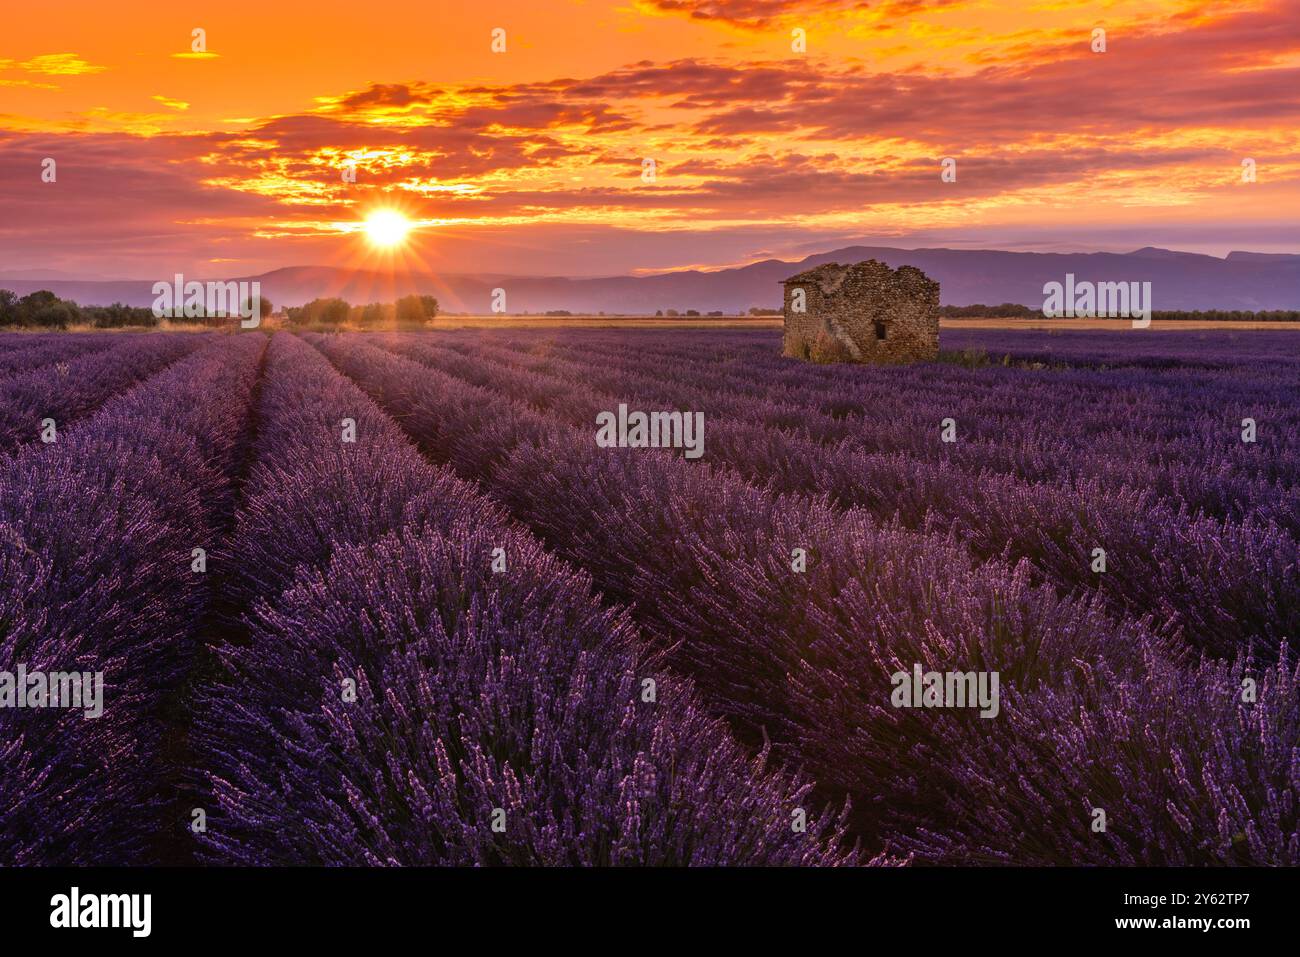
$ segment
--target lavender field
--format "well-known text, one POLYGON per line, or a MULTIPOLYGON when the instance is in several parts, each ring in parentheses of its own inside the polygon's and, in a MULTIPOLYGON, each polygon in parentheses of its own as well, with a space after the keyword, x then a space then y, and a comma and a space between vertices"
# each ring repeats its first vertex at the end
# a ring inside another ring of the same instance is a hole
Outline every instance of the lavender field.
POLYGON ((744 330, 508 329, 380 333, 0 334, 0 671, 103 673, 102 710, 0 707, 0 864, 719 865, 1300 865, 1300 397, 1300 336, 1286 332, 942 332, 943 361, 904 367, 817 366, 780 357, 780 333, 744 330), (620 407, 699 414, 702 455, 671 448, 603 447, 596 422, 620 407), (996 675, 995 707, 898 700, 895 676, 916 672, 996 675))

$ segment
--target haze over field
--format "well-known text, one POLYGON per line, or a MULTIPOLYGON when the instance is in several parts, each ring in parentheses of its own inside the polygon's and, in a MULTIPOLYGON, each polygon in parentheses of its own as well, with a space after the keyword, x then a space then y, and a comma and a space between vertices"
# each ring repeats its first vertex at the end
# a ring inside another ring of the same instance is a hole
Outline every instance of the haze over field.
MULTIPOLYGON (((415 269, 382 270, 341 267, 291 267, 253 276, 226 275, 220 278, 260 281, 262 293, 276 304, 293 307, 322 296, 336 296, 358 303, 417 294, 435 294, 445 311, 487 314, 495 287, 507 289, 511 312, 565 310, 575 313, 647 314, 669 309, 743 313, 751 307, 780 308, 780 281, 798 271, 827 262, 854 262, 873 257, 892 266, 915 265, 940 282, 942 303, 954 305, 1016 303, 1037 308, 1043 303, 1043 285, 1071 273, 1081 280, 1151 280, 1156 309, 1190 309, 1271 310, 1300 308, 1300 255, 1233 252, 1224 258, 1148 248, 1127 253, 1057 254, 851 246, 794 261, 768 260, 736 269, 674 271, 658 275, 579 278, 434 273, 415 269)), ((42 288, 83 304, 149 306, 155 299, 150 280, 83 281, 55 278, 0 278, 0 286, 24 295, 42 288)))

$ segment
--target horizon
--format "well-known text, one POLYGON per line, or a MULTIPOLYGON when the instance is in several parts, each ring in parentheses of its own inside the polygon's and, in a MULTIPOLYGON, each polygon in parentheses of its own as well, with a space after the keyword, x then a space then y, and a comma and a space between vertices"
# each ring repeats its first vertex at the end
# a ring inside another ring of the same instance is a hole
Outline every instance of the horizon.
MULTIPOLYGON (((557 274, 451 273, 411 264, 354 267, 317 263, 300 263, 277 267, 261 273, 238 274, 226 273, 195 276, 195 281, 248 279, 297 270, 347 270, 389 274, 421 272, 431 275, 488 276, 499 278, 596 280, 603 279, 644 278, 689 273, 709 274, 741 269, 768 262, 782 262, 795 266, 809 259, 857 248, 889 249, 901 252, 992 252, 1052 255, 1102 255, 1133 256, 1147 251, 1206 257, 1226 261, 1231 255, 1300 256, 1300 253, 1278 253, 1244 249, 1233 249, 1220 256, 1212 254, 1150 245, 1121 251, 1100 249, 1060 250, 1047 251, 994 248, 965 248, 946 246, 892 246, 863 240, 851 242, 847 245, 809 254, 799 259, 784 259, 773 257, 742 263, 706 267, 692 266, 643 273, 576 275, 557 274)), ((11 281, 30 282, 46 279, 53 282, 106 283, 138 283, 159 281, 153 277, 134 276, 111 278, 94 275, 65 274, 58 270, 34 269, 27 275, 0 273, 0 282, 11 281)))
POLYGON ((11 11, 0 57, 0 255, 7 276, 43 269, 75 276, 257 275, 310 262, 334 268, 582 278, 719 270, 771 259, 790 261, 853 244, 1030 252, 1124 252, 1150 246, 1223 257, 1229 250, 1300 254, 1300 230, 1278 211, 1300 207, 1297 119, 1300 83, 1300 7, 1288 0, 1237 0, 1211 8, 1191 0, 1118 0, 1101 11, 956 0, 930 7, 903 0, 867 7, 852 0, 558 0, 549 4, 452 2, 435 13, 403 0, 378 17, 339 19, 351 7, 328 1, 309 19, 239 0, 195 17, 130 2, 107 8, 76 0, 56 19, 33 7, 11 11))

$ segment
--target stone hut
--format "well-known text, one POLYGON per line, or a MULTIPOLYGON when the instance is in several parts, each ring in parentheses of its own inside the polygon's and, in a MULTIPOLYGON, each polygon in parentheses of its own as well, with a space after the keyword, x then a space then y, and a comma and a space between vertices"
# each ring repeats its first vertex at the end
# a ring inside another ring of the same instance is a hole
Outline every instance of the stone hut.
POLYGON ((823 362, 902 363, 937 359, 939 284, 914 267, 904 265, 895 270, 873 259, 852 265, 825 264, 784 279, 784 355, 823 362))

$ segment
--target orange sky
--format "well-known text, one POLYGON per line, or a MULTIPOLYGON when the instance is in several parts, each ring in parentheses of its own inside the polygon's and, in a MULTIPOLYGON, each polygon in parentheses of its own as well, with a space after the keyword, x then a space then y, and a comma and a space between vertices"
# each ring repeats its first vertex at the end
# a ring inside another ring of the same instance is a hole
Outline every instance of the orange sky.
POLYGON ((1299 252, 1300 0, 1131 0, 1019 3, 994 0, 566 0, 350 3, 78 3, 10 5, 0 48, 0 276, 46 269, 87 276, 239 275, 291 264, 376 264, 383 261, 354 228, 374 208, 399 208, 420 225, 400 259, 463 273, 608 274, 795 257, 859 239, 884 243, 1033 249, 1128 248, 1151 244, 1221 253, 1231 248, 1299 252), (940 180, 943 157, 956 159, 957 182, 940 180), (193 29, 206 31, 206 55, 191 52, 193 29), (1106 29, 1106 52, 1089 48, 1096 27, 1106 29), (57 161, 57 181, 41 182, 46 157, 57 161), (1256 162, 1257 182, 1241 182, 1245 157, 1256 162), (491 50, 493 28, 505 29, 505 53, 491 50), (355 185, 339 175, 348 159, 358 165, 355 185), (806 53, 791 49, 794 30, 806 33, 806 53), (656 163, 653 183, 642 178, 646 158, 656 163))

